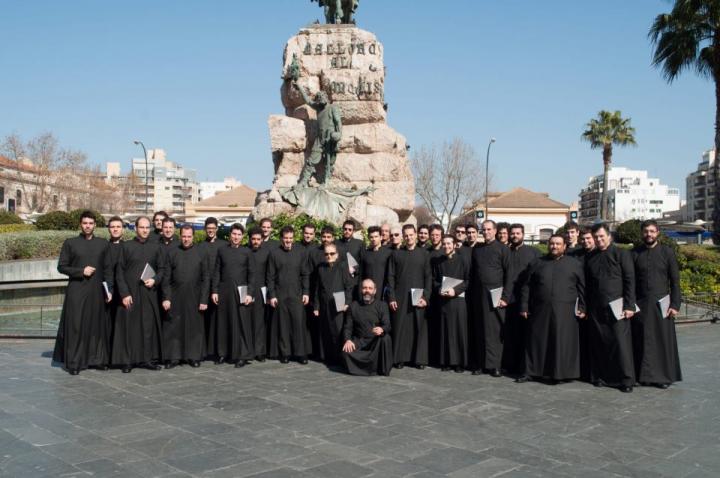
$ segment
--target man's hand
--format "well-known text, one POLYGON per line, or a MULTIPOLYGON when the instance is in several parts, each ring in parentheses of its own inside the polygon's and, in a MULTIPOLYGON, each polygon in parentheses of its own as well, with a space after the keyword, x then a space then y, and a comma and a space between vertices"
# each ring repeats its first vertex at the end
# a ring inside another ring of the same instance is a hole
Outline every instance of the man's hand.
POLYGON ((271 307, 276 308, 278 304, 278 300, 277 298, 273 298, 268 302, 270 303, 271 307))
POLYGON ((587 313, 581 312, 577 314, 577 317, 581 319, 586 319, 587 315, 585 314, 587 313))
POLYGON ((90 266, 86 266, 83 270, 83 275, 86 277, 90 277, 94 274, 96 270, 95 268, 90 266))
POLYGON ((208 307, 208 305, 206 304, 199 304, 199 306, 198 310, 201 311, 206 311, 208 307))
POLYGON ((171 303, 169 300, 165 300, 162 302, 162 306, 165 311, 169 311, 171 307, 171 303))
POLYGON ((391 301, 389 304, 390 309, 393 311, 397 311, 398 309, 398 305, 397 301, 391 301))
POLYGON ((631 310, 624 310, 622 314, 622 318, 625 319, 630 319, 634 316, 635 312, 631 310))
POLYGON ((349 309, 349 305, 347 304, 345 304, 343 308, 343 312, 345 312, 349 309))
POLYGON ((452 288, 449 289, 445 291, 443 291, 441 295, 445 296, 446 297, 455 297, 455 290, 452 288))
POLYGON ((128 309, 132 306, 133 302, 132 296, 129 295, 129 296, 124 297, 122 300, 123 306, 127 309, 128 309))
POLYGON ((215 293, 211 294, 211 299, 216 306, 219 302, 219 295, 218 293, 215 293))
POLYGON ((382 336, 384 333, 384 331, 382 327, 373 327, 372 332, 375 336, 382 336))
POLYGON ((307 295, 302 295, 302 303, 303 305, 307 305, 309 302, 309 296, 307 295))
POLYGON ((418 302, 418 308, 423 308, 427 307, 427 302, 422 296, 418 302))
POLYGON ((499 308, 499 309, 507 307, 507 302, 501 299, 500 298, 497 308, 499 308))
POLYGON ((245 296, 244 305, 249 305, 253 302, 253 298, 249 295, 245 296))
POLYGON ((665 318, 673 318, 673 319, 678 315, 679 311, 675 309, 669 307, 667 317, 665 318))
POLYGON ((319 310, 313 310, 313 314, 315 317, 319 317, 320 313, 319 310))
POLYGON ((151 278, 144 281, 144 284, 146 288, 151 289, 155 284, 155 279, 151 278))
POLYGON ((529 317, 529 313, 527 312, 520 312, 520 316, 525 319, 527 319, 529 317))
POLYGON ((110 294, 106 294, 105 301, 107 303, 108 303, 112 302, 113 297, 111 293, 110 294))
POLYGON ((356 346, 355 345, 351 340, 347 340, 343 346, 342 350, 346 353, 351 353, 355 351, 356 350, 356 346))

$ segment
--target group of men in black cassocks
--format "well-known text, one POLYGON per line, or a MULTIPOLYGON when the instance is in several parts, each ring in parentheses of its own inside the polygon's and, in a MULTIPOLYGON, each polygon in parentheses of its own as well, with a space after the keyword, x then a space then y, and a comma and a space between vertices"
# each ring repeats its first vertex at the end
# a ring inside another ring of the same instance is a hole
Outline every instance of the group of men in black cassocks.
POLYGON ((581 231, 576 223, 567 223, 565 234, 549 237, 547 255, 525 244, 522 224, 499 226, 493 221, 455 226, 454 235, 445 234, 441 226, 370 227, 367 231, 368 245, 355 237, 355 223, 346 220, 339 240, 331 226, 322 229, 317 243, 315 225, 305 224, 299 242, 292 227, 283 228, 274 240, 271 220, 263 218, 243 245, 244 227, 234 223, 226 241, 218 238, 218 222, 212 217, 205 222, 206 240, 195 245, 192 226, 181 226, 178 240, 174 220, 163 213, 136 219, 136 238, 122 241, 123 221, 116 216, 109 221, 110 241, 94 236, 95 219, 89 212, 81 216, 81 235, 64 242, 57 269, 70 277, 53 358, 74 375, 87 368, 116 367, 127 373, 137 366, 157 370, 186 363, 196 368, 206 358, 240 367, 270 358, 307 364, 310 357, 359 375, 388 375, 392 368, 438 366, 444 371, 515 375, 517 382, 584 379, 598 386, 614 386, 628 393, 637 382, 664 388, 681 379, 674 323, 680 304, 678 265, 672 248, 658 242, 659 227, 653 220, 642 223, 643 243, 631 251, 614 246, 608 227, 602 224, 581 231))

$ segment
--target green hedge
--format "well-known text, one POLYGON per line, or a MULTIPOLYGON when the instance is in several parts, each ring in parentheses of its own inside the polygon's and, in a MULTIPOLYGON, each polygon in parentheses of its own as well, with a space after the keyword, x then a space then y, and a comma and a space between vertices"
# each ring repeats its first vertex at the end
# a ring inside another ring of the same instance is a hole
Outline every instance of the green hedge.
POLYGON ((0 211, 0 225, 23 224, 23 220, 18 216, 12 212, 4 211, 0 211))
MULTIPOLYGON (((23 231, 0 234, 0 261, 4 261, 24 259, 48 259, 58 257, 63 242, 68 238, 74 237, 79 234, 79 231, 23 231)), ((101 229, 96 232, 98 237, 108 238, 110 233, 105 229, 101 229)), ((134 238, 134 232, 126 231, 122 237, 127 240, 134 238)))
MULTIPOLYGON (((81 214, 86 210, 83 209, 77 209, 69 212, 61 211, 51 211, 39 217, 36 221, 36 227, 40 230, 78 230, 79 228, 81 214)), ((101 214, 95 211, 90 211, 94 214, 96 221, 96 227, 100 228, 105 226, 105 219, 101 214)))
POLYGON ((28 231, 32 231, 36 230, 36 226, 29 224, 0 224, 0 234, 6 233, 17 232, 28 231))

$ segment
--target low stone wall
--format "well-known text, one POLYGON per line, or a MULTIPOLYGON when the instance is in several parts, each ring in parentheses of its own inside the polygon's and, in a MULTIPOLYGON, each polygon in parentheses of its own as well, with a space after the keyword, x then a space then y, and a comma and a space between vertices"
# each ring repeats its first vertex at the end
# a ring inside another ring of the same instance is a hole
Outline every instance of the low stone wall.
POLYGON ((52 305, 62 305, 68 277, 57 272, 57 258, 48 260, 27 260, 0 262, 0 308, 7 310, 11 306, 52 305))

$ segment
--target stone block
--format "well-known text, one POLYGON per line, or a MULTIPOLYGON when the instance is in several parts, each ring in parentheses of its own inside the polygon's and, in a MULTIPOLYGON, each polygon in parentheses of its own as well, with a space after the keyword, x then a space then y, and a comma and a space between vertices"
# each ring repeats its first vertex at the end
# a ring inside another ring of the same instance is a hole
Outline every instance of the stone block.
POLYGON ((305 150, 306 144, 306 130, 304 121, 284 115, 271 115, 268 120, 268 126, 270 131, 271 149, 274 152, 278 151, 285 152, 301 152, 305 150))
POLYGON ((384 123, 371 123, 367 124, 352 124, 343 126, 342 139, 339 145, 339 151, 343 153, 357 153, 366 154, 379 152, 386 153, 391 153, 403 156, 406 156, 406 138, 384 123))
POLYGON ((385 123, 387 115, 385 110, 381 101, 339 101, 334 103, 340 110, 342 118, 343 126, 348 125, 367 123, 385 123))

